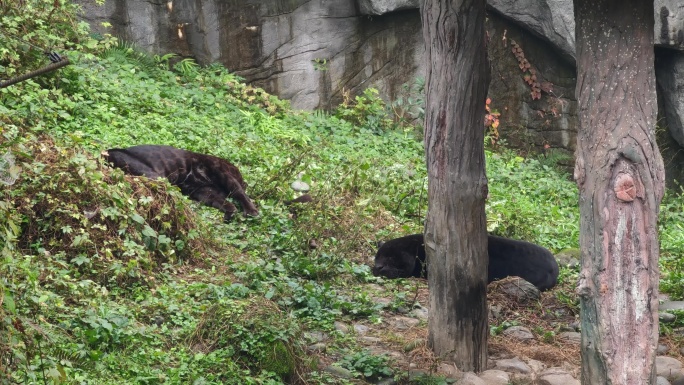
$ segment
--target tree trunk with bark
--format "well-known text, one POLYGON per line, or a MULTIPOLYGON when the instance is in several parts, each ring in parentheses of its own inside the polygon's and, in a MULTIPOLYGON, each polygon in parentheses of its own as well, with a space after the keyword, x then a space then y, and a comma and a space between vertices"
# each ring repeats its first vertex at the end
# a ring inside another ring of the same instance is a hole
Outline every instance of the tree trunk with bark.
POLYGON ((459 369, 466 371, 484 371, 487 361, 487 314, 486 295, 488 258, 486 224, 484 207, 487 191, 484 151, 484 118, 486 97, 489 81, 489 65, 486 55, 485 32, 485 0, 426 0, 421 3, 421 13, 427 60, 425 134, 426 159, 428 172, 428 210, 425 228, 425 243, 428 262, 428 276, 430 292, 430 314, 428 344, 438 356, 454 362, 459 369))
POLYGON ((656 383, 654 366, 658 332, 658 257, 657 216, 664 189, 664 166, 654 138, 657 111, 654 68, 654 0, 574 0, 576 28, 578 76, 577 91, 580 118, 575 175, 580 194, 580 242, 582 265, 578 290, 580 295, 582 338, 581 347, 583 384, 645 385, 656 383))

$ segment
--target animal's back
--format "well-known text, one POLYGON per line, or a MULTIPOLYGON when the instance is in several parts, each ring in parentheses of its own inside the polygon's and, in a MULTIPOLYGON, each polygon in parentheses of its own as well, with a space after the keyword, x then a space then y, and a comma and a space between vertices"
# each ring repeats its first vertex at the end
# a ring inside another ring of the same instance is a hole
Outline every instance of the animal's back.
POLYGON ((172 183, 182 185, 185 178, 194 171, 198 172, 192 177, 196 179, 195 183, 215 183, 223 185, 216 177, 224 173, 235 179, 244 190, 246 188, 246 184, 238 168, 226 160, 212 155, 198 153, 165 145, 139 145, 121 149, 113 149, 107 150, 106 159, 116 167, 124 170, 134 175, 142 175, 150 178, 167 177, 172 183))
POLYGON ((168 177, 171 169, 176 172, 187 168, 186 161, 188 151, 169 146, 157 145, 139 145, 123 149, 109 149, 105 155, 106 160, 116 167, 134 175, 141 175, 151 178, 164 177, 168 177))
POLYGON ((518 276, 523 278, 537 287, 541 290, 545 290, 551 288, 556 285, 559 269, 557 262, 553 254, 548 250, 540 246, 526 241, 516 240, 489 235, 488 241, 489 257, 489 282, 509 276, 518 276))

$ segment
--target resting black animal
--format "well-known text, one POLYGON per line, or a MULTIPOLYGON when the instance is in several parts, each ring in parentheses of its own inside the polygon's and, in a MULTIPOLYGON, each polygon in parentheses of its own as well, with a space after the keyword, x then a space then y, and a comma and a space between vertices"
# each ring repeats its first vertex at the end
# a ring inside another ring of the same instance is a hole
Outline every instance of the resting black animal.
MULTIPOLYGON (((488 282, 511 276, 518 276, 531 283, 541 290, 546 290, 556 286, 559 269, 557 262, 551 251, 532 243, 489 235, 488 240, 489 259, 488 272, 488 282)), ((423 234, 415 234, 387 241, 379 247, 375 257, 374 275, 390 278, 421 277, 427 277, 426 257, 423 234)))
POLYGON ((141 145, 122 149, 109 149, 102 154, 105 159, 115 167, 120 169, 129 174, 151 178, 165 177, 173 184, 180 187, 182 193, 197 201, 217 209, 224 213, 224 221, 229 221, 237 210, 233 204, 226 200, 227 196, 233 198, 241 204, 244 215, 257 216, 259 212, 245 192, 246 185, 237 167, 225 160, 214 156, 196 153, 168 146, 154 145, 141 145))

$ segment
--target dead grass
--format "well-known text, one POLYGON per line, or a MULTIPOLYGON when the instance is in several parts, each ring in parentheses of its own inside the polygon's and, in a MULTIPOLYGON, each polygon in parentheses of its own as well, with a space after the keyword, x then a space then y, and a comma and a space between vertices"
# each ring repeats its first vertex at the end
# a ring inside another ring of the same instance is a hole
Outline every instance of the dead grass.
MULTIPOLYGON (((523 342, 501 334, 488 337, 488 352, 491 359, 500 359, 516 357, 539 361, 548 367, 562 367, 574 374, 580 364, 579 345, 556 337, 562 328, 576 321, 576 309, 558 299, 558 293, 574 293, 571 283, 566 283, 542 294, 538 301, 523 303, 517 302, 497 289, 502 283, 491 283, 488 289, 488 304, 490 308, 494 306, 499 309, 499 318, 494 318, 490 312, 489 325, 498 325, 504 320, 512 321, 533 331, 536 336, 535 340, 523 342)), ((419 370, 434 374, 442 360, 434 355, 427 345, 428 327, 425 322, 405 330, 398 330, 387 322, 397 316, 407 316, 387 311, 382 315, 386 322, 375 330, 383 330, 372 335, 382 340, 374 346, 379 350, 402 352, 403 358, 396 363, 403 369, 419 370)), ((408 281, 416 284, 414 295, 409 297, 424 306, 429 308, 429 293, 425 279, 412 279, 408 281)))

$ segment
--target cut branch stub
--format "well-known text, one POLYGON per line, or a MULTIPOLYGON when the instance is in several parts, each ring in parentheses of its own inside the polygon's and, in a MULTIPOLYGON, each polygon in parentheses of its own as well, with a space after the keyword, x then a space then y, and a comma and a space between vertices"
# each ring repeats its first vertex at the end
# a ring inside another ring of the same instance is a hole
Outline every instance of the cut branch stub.
POLYGON ((617 199, 623 202, 632 202, 636 197, 637 193, 635 184, 634 179, 630 174, 623 173, 619 173, 616 178, 614 186, 614 191, 616 195, 617 199))

